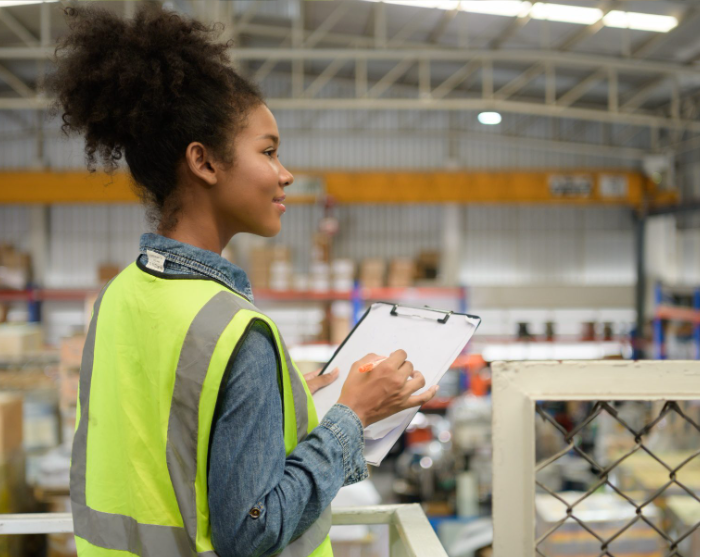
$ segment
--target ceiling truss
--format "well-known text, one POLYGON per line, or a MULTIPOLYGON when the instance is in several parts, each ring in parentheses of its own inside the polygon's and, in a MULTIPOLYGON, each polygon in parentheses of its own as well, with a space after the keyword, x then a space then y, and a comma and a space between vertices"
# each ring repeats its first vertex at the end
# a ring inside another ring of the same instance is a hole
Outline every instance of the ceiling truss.
MULTIPOLYGON (((530 20, 516 17, 483 49, 450 48, 436 44, 457 12, 445 11, 422 42, 410 41, 426 18, 426 10, 416 7, 404 26, 389 36, 384 3, 372 3, 364 33, 356 35, 334 31, 356 2, 338 1, 327 17, 313 29, 305 29, 305 2, 298 0, 298 14, 285 25, 266 23, 256 15, 262 0, 251 3, 244 12, 235 14, 231 2, 190 2, 193 15, 207 21, 225 21, 224 40, 232 39, 231 58, 238 69, 260 83, 271 73, 290 79, 290 95, 266 100, 273 109, 325 111, 332 110, 482 111, 487 110, 525 115, 525 123, 536 117, 561 118, 623 126, 623 131, 608 136, 613 145, 590 145, 591 149, 618 147, 624 157, 640 157, 639 151, 624 144, 647 128, 661 150, 661 134, 667 134, 669 144, 692 140, 699 135, 699 61, 684 64, 654 61, 646 59, 676 32, 657 34, 631 49, 630 57, 599 56, 574 53, 571 48, 602 29, 602 20, 579 30, 549 50, 499 50, 502 45, 530 20), (322 98, 318 96, 332 79, 352 84, 352 98, 322 98), (562 71, 580 71, 584 76, 567 90, 557 90, 557 76, 562 71), (608 91, 604 102, 584 102, 585 95, 605 82, 608 91), (524 68, 506 82, 495 83, 496 73, 520 65, 524 68), (646 102, 662 90, 669 91, 670 101, 657 108, 646 102), (632 92, 622 87, 622 76, 644 80, 644 85, 632 92), (272 47, 247 46, 256 40, 277 43, 272 47), (688 84, 686 91, 681 90, 681 80, 688 84)), ((38 38, 6 10, 0 9, 0 22, 18 37, 24 46, 0 47, 0 77, 18 96, 0 98, 0 110, 45 109, 52 102, 37 92, 55 53, 49 37, 51 10, 42 4, 40 34, 38 38), (35 60, 41 69, 36 85, 30 86, 8 69, 7 63, 18 60, 35 60)), ((125 14, 133 14, 133 2, 125 2, 125 14)), ((699 7, 689 11, 687 20, 695 20, 699 7)), ((515 141, 526 139, 517 135, 497 135, 515 141)), ((617 2, 612 2, 606 10, 616 9, 617 2)), ((572 142, 580 149, 582 142, 572 142)))

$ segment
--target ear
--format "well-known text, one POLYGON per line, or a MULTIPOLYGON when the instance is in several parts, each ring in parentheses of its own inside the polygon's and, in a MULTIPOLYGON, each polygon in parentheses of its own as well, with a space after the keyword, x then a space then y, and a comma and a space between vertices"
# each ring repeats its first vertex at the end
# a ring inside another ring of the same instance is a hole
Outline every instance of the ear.
POLYGON ((202 143, 194 142, 187 146, 185 154, 185 159, 186 167, 189 172, 209 185, 214 186, 217 182, 217 173, 214 162, 211 157, 206 147, 202 143))

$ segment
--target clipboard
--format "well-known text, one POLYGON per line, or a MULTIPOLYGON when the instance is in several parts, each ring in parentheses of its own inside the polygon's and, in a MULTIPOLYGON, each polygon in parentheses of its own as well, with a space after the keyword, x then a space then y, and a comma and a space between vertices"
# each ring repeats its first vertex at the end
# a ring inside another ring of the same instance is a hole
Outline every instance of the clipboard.
MULTIPOLYGON (((319 374, 338 367, 340 374, 336 381, 315 393, 313 397, 320 421, 337 401, 352 364, 370 352, 388 357, 394 350, 402 349, 409 354, 407 358, 426 378, 426 385, 415 394, 421 393, 437 384, 472 337, 482 320, 478 316, 429 308, 417 308, 386 302, 376 302, 371 305, 319 374)), ((365 444, 364 456, 369 464, 378 466, 420 408, 416 407, 405 410, 369 426, 364 431, 365 444)))

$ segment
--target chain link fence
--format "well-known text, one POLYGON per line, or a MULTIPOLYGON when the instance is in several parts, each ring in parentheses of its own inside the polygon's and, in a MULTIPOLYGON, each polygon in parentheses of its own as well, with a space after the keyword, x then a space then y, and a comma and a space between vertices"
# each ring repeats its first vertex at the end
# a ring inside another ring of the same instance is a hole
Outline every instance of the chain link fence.
POLYGON ((545 557, 577 556, 642 557, 699 557, 699 483, 699 401, 607 401, 585 402, 581 401, 547 402, 536 402, 536 534, 534 548, 536 554, 545 557))

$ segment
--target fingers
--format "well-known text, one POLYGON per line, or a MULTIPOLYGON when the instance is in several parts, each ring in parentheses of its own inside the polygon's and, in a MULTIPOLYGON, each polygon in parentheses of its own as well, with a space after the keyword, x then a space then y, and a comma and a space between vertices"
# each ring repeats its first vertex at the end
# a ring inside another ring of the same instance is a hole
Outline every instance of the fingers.
POLYGON ((388 357, 387 361, 396 368, 399 368, 402 364, 402 363, 406 361, 407 357, 407 353, 403 350, 397 350, 388 357))
POLYGON ((419 372, 417 371, 412 373, 412 378, 406 382, 406 383, 403 387, 402 391, 408 396, 420 389, 424 387, 426 383, 424 376, 419 372))
POLYGON ((408 399, 405 405, 405 409, 423 405, 424 404, 433 398, 438 390, 438 384, 421 394, 413 396, 408 399))
POLYGON ((402 365, 401 364, 400 371, 404 376, 405 380, 413 376, 414 372, 414 368, 412 363, 411 362, 406 360, 402 365))

